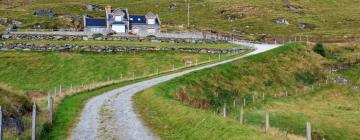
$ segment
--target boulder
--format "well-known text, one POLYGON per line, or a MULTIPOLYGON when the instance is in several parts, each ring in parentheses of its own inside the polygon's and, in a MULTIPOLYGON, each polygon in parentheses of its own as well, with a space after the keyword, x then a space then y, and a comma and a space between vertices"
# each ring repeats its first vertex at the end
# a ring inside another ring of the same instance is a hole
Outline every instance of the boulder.
POLYGON ((275 19, 275 23, 281 25, 289 25, 290 24, 288 20, 289 19, 283 18, 277 18, 279 19, 275 19))
POLYGON ((170 4, 169 3, 169 8, 172 9, 173 9, 177 8, 177 4, 174 2, 170 4))

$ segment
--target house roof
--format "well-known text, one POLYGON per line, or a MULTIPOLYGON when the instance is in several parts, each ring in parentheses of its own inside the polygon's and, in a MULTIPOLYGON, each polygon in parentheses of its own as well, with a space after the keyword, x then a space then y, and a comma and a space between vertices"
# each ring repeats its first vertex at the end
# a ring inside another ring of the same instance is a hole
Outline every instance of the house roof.
POLYGON ((115 9, 117 10, 111 10, 111 14, 109 14, 109 17, 110 19, 113 18, 112 13, 114 15, 118 15, 123 16, 124 19, 127 19, 128 17, 128 12, 125 8, 125 10, 119 9, 115 9))
POLYGON ((133 24, 146 24, 146 17, 145 16, 135 15, 130 15, 130 23, 133 24))
POLYGON ((156 18, 156 16, 153 12, 149 12, 145 15, 146 17, 147 18, 156 18))
POLYGON ((105 28, 106 24, 106 19, 96 19, 86 18, 86 26, 104 26, 105 28))

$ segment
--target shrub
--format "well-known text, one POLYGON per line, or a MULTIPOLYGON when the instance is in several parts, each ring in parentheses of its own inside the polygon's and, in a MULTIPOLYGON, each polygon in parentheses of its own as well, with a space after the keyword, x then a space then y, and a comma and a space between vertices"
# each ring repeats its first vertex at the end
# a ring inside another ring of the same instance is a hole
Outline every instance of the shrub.
POLYGON ((326 57, 326 51, 322 43, 317 43, 314 48, 313 51, 319 54, 324 57, 326 57))

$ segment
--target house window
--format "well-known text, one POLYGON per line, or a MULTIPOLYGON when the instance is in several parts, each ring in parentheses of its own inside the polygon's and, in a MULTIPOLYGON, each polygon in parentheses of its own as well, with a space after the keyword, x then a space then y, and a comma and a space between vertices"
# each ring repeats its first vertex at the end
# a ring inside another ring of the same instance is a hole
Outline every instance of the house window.
POLYGON ((122 17, 120 16, 115 16, 115 21, 119 22, 122 21, 122 17))
POLYGON ((155 24, 155 19, 148 19, 148 24, 155 24))

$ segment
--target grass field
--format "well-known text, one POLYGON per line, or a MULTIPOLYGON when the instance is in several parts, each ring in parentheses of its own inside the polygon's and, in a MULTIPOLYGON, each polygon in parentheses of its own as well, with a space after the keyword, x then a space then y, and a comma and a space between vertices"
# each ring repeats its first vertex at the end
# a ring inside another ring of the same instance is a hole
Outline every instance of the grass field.
POLYGON ((144 118, 149 126, 163 139, 209 139, 211 140, 228 139, 265 140, 275 139, 266 135, 260 131, 254 128, 247 126, 240 125, 237 121, 229 119, 224 119, 219 116, 215 116, 210 112, 203 111, 198 109, 195 109, 180 102, 170 99, 168 99, 162 95, 162 91, 157 88, 152 88, 136 95, 134 98, 136 108, 144 118))
POLYGON ((214 59, 219 56, 212 54, 180 53, 174 52, 155 52, 151 53, 147 52, 125 53, 67 53, 53 52, 49 53, 43 52, 0 52, 0 83, 6 84, 15 89, 19 89, 28 92, 39 92, 44 93, 62 85, 62 88, 69 88, 72 83, 75 86, 80 86, 82 83, 87 84, 94 82, 106 81, 110 79, 120 79, 122 73, 124 78, 128 78, 133 76, 133 72, 137 76, 142 76, 145 74, 156 73, 158 68, 161 71, 172 69, 173 65, 176 67, 184 66, 185 61, 199 62, 206 61, 210 58, 214 59))
POLYGON ((123 41, 61 41, 41 40, 5 40, 1 42, 5 42, 25 43, 46 44, 72 44, 85 45, 106 46, 119 46, 140 47, 166 47, 187 48, 212 48, 225 49, 234 48, 238 48, 241 46, 230 43, 222 43, 212 44, 202 43, 198 44, 192 43, 167 43, 163 42, 161 43, 147 42, 143 42, 123 41))
MULTIPOLYGON (((163 127, 172 126, 172 122, 162 124, 156 121, 167 115, 176 114, 192 110, 188 108, 189 106, 203 110, 208 113, 213 113, 221 115, 224 104, 228 105, 227 113, 229 118, 238 120, 239 109, 246 97, 247 104, 245 108, 245 123, 253 126, 262 127, 264 122, 263 120, 265 110, 270 111, 271 126, 285 132, 301 136, 305 136, 305 125, 308 120, 313 123, 313 138, 316 139, 326 138, 327 140, 348 139, 359 139, 360 133, 358 126, 360 122, 358 118, 360 108, 358 91, 355 91, 348 87, 335 84, 324 85, 319 87, 318 83, 323 83, 327 76, 333 75, 328 70, 327 66, 336 62, 340 63, 349 61, 353 59, 352 54, 356 54, 357 51, 346 53, 349 48, 352 48, 356 50, 356 46, 351 47, 340 47, 331 50, 325 45, 326 52, 331 54, 323 57, 313 51, 313 47, 306 47, 301 44, 290 44, 271 51, 228 64, 199 72, 195 72, 183 77, 177 78, 152 89, 147 90, 136 96, 135 100, 137 108, 151 128, 157 130, 163 127), (159 100, 165 100, 168 102, 182 102, 181 106, 187 107, 186 111, 168 110, 164 109, 163 113, 158 113, 158 103, 152 100, 145 101, 149 95, 159 100), (265 102, 261 102, 261 94, 264 93, 266 98, 265 102), (252 98, 253 94, 256 102, 252 103, 252 98), (149 105, 144 106, 140 104, 145 102, 149 105), (285 97, 286 90, 290 97, 285 97), (312 90, 312 86, 316 87, 312 90), (336 58, 330 56, 337 56, 336 58)), ((186 129, 190 125, 186 122, 180 122, 174 127, 168 127, 169 131, 186 129)), ((172 116, 176 120, 181 120, 183 116, 172 116)), ((158 133, 164 133, 159 130, 158 133)))
MULTIPOLYGON (((296 0, 275 0, 271 1, 259 0, 192 0, 191 3, 190 21, 192 29, 210 29, 220 31, 232 32, 235 28, 249 35, 253 34, 255 35, 264 34, 283 37, 291 35, 312 35, 317 37, 336 36, 340 38, 353 36, 358 36, 360 17, 359 1, 355 0, 320 0, 316 1, 296 0), (276 25, 273 20, 282 17, 287 18, 291 25, 276 25), (299 29, 297 25, 301 23, 306 23, 308 28, 304 29, 299 29), (229 17, 234 20, 228 20, 229 17)), ((74 23, 63 22, 56 18, 36 17, 32 15, 33 11, 37 9, 49 9, 60 15, 79 15, 88 14, 95 17, 103 17, 103 11, 95 12, 88 12, 81 9, 85 4, 97 4, 102 7, 107 4, 111 4, 113 8, 128 8, 131 14, 146 14, 149 10, 159 14, 163 25, 163 30, 186 30, 187 18, 186 3, 182 0, 176 0, 172 1, 164 0, 140 0, 136 1, 130 0, 113 0, 109 1, 101 0, 52 0, 51 2, 47 0, 40 0, 31 2, 23 0, 15 0, 13 1, 1 1, 0 8, 1 9, 0 16, 23 21, 24 23, 20 28, 32 28, 35 23, 40 23, 42 28, 55 28, 59 26, 75 26, 74 23), (169 3, 176 2, 178 8, 172 9, 168 9, 169 3)))

